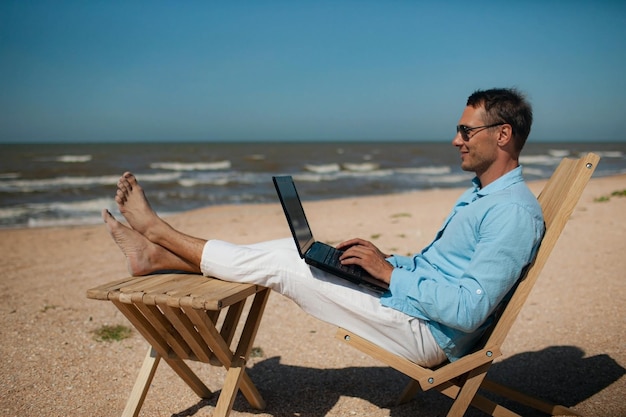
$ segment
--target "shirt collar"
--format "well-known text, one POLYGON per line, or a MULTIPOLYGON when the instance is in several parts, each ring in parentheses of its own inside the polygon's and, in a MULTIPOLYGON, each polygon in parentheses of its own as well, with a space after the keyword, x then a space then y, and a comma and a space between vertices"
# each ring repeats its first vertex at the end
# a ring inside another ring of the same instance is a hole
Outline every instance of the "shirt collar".
POLYGON ((479 177, 473 177, 472 181, 474 188, 474 193, 477 198, 483 197, 489 194, 497 192, 507 188, 519 182, 523 182, 522 170, 522 166, 520 165, 513 170, 507 173, 485 187, 481 189, 479 177))

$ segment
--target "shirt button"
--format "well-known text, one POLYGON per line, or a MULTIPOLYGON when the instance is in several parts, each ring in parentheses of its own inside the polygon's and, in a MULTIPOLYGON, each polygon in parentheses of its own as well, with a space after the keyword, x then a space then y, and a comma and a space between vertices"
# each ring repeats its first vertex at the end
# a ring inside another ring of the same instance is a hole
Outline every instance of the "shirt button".
POLYGON ((481 295, 482 294, 482 290, 481 289, 477 289, 476 292, 476 294, 481 295))

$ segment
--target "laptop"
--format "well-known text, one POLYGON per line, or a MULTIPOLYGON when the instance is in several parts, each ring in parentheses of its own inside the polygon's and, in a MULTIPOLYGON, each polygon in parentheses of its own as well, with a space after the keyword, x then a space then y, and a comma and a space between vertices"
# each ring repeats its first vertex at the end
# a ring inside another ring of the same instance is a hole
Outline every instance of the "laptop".
POLYGON ((388 290, 388 284, 373 277, 358 265, 341 265, 338 258, 343 252, 330 245, 316 241, 314 238, 305 215, 304 210, 293 180, 292 176, 274 176, 273 181, 300 256, 308 264, 369 289, 381 293, 388 290))

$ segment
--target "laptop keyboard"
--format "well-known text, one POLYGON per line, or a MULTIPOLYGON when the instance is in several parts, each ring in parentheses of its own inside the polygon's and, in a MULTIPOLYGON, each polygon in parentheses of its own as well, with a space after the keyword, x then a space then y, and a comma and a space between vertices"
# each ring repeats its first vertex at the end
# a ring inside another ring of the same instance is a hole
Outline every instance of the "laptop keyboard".
POLYGON ((339 258, 343 252, 333 247, 328 245, 324 245, 325 250, 324 259, 324 263, 326 264, 342 270, 345 272, 361 277, 363 269, 357 265, 342 265, 339 258))

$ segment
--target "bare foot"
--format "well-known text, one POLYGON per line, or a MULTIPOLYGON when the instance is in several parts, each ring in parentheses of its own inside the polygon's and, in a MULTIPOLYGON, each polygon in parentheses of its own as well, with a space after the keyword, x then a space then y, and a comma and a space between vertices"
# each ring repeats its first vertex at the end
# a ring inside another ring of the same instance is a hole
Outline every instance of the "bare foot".
POLYGON ((152 240, 150 235, 156 233, 159 227, 164 225, 165 223, 156 213, 151 207, 146 197, 142 188, 137 181, 136 177, 131 172, 126 172, 120 178, 117 185, 117 191, 115 200, 121 213, 133 229, 152 240))
POLYGON ((151 242, 139 232, 128 227, 117 221, 107 209, 102 211, 102 216, 109 232, 115 242, 122 251, 126 258, 127 262, 127 269, 132 276, 144 275, 163 270, 177 270, 191 272, 199 272, 199 269, 160 246, 151 242))

